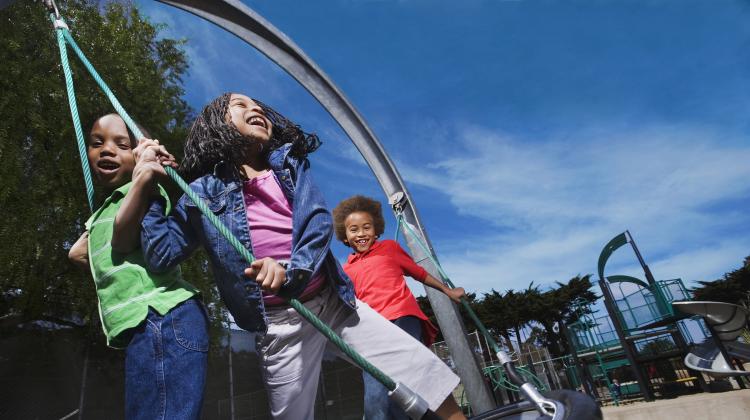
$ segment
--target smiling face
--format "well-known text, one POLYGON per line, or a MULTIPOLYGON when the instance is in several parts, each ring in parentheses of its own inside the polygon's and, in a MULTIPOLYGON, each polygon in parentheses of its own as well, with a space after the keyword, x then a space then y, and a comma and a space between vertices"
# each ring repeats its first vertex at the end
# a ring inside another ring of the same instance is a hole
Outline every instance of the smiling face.
POLYGON ((135 164, 132 148, 131 140, 124 121, 117 114, 111 114, 99 118, 92 127, 87 150, 89 163, 94 176, 101 185, 108 190, 114 190, 130 181, 135 164))
POLYGON ((242 135, 252 139, 262 144, 266 143, 271 139, 273 127, 271 122, 265 114, 262 108, 250 98, 244 95, 238 94, 232 94, 229 101, 228 117, 242 135))
POLYGON ((351 213, 347 216, 344 222, 347 241, 349 246, 353 248, 356 253, 363 253, 370 249, 377 239, 375 228, 372 215, 366 212, 359 211, 351 213))

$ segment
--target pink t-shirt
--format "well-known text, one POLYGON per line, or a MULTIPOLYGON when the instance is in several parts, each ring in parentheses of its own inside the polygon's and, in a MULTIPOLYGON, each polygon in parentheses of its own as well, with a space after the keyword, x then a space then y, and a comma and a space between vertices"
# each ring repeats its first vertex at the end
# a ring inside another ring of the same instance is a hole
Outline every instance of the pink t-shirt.
MULTIPOLYGON (((246 209, 247 219, 249 224, 253 253, 257 259, 268 257, 278 260, 290 260, 292 241, 292 207, 288 201, 273 171, 270 170, 254 178, 244 182, 243 193, 246 209)), ((300 297, 301 299, 318 292, 324 284, 324 277, 319 274, 314 276, 300 297)), ((286 303, 285 300, 271 293, 263 292, 263 298, 266 305, 276 306, 286 303)))

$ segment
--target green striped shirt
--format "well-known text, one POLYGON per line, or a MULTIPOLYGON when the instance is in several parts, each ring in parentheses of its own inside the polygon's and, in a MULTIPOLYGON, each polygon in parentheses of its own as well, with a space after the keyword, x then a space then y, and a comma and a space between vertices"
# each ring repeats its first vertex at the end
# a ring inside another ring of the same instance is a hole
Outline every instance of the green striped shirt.
MULTIPOLYGON (((198 290, 190 284, 182 279, 180 268, 176 267, 164 273, 151 273, 145 267, 145 262, 140 248, 126 255, 119 254, 111 249, 111 242, 115 217, 132 183, 128 183, 114 191, 85 224, 89 233, 88 244, 88 252, 90 267, 98 295, 100 319, 110 347, 121 348, 129 344, 122 338, 118 338, 122 332, 138 325, 147 317, 149 306, 163 316, 180 303, 198 294, 198 290)), ((159 186, 160 192, 167 202, 167 213, 170 208, 170 203, 165 191, 159 186)))

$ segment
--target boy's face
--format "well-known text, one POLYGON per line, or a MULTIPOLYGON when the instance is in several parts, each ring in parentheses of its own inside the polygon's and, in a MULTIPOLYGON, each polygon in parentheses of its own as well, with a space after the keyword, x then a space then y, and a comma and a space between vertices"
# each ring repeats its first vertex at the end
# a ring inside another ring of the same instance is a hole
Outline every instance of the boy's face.
POLYGON ((135 161, 132 151, 131 141, 124 121, 118 115, 106 115, 95 122, 91 130, 88 147, 88 154, 89 164, 96 179, 101 185, 109 190, 115 189, 125 184, 131 180, 133 170, 135 166, 135 161))
POLYGON ((257 141, 262 144, 268 142, 272 135, 273 126, 261 107, 249 97, 239 94, 232 94, 229 102, 228 117, 242 135, 257 141))
POLYGON ((348 245, 358 253, 364 253, 373 245, 377 238, 372 216, 366 212, 359 211, 349 214, 345 219, 344 223, 348 245))

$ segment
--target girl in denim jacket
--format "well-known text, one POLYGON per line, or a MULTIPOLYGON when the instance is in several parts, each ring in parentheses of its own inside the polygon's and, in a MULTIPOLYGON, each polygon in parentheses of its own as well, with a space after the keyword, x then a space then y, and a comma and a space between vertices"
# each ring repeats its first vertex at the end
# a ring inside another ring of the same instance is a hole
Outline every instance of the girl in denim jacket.
POLYGON ((427 348, 355 298, 352 284, 329 249, 333 232, 332 219, 320 192, 310 176, 307 155, 321 145, 316 135, 305 133, 296 125, 263 103, 243 95, 226 93, 208 104, 196 119, 185 145, 185 156, 181 169, 192 189, 257 259, 249 266, 185 195, 166 217, 164 201, 158 198, 149 205, 142 223, 141 244, 150 270, 161 271, 176 266, 201 245, 206 249, 220 294, 235 322, 243 329, 257 333, 256 343, 272 414, 275 419, 313 419, 315 396, 324 352, 341 353, 285 302, 295 297, 340 335, 347 344, 396 381, 401 382, 424 398, 431 409, 445 418, 463 418, 451 394, 458 383, 458 377, 427 348))

